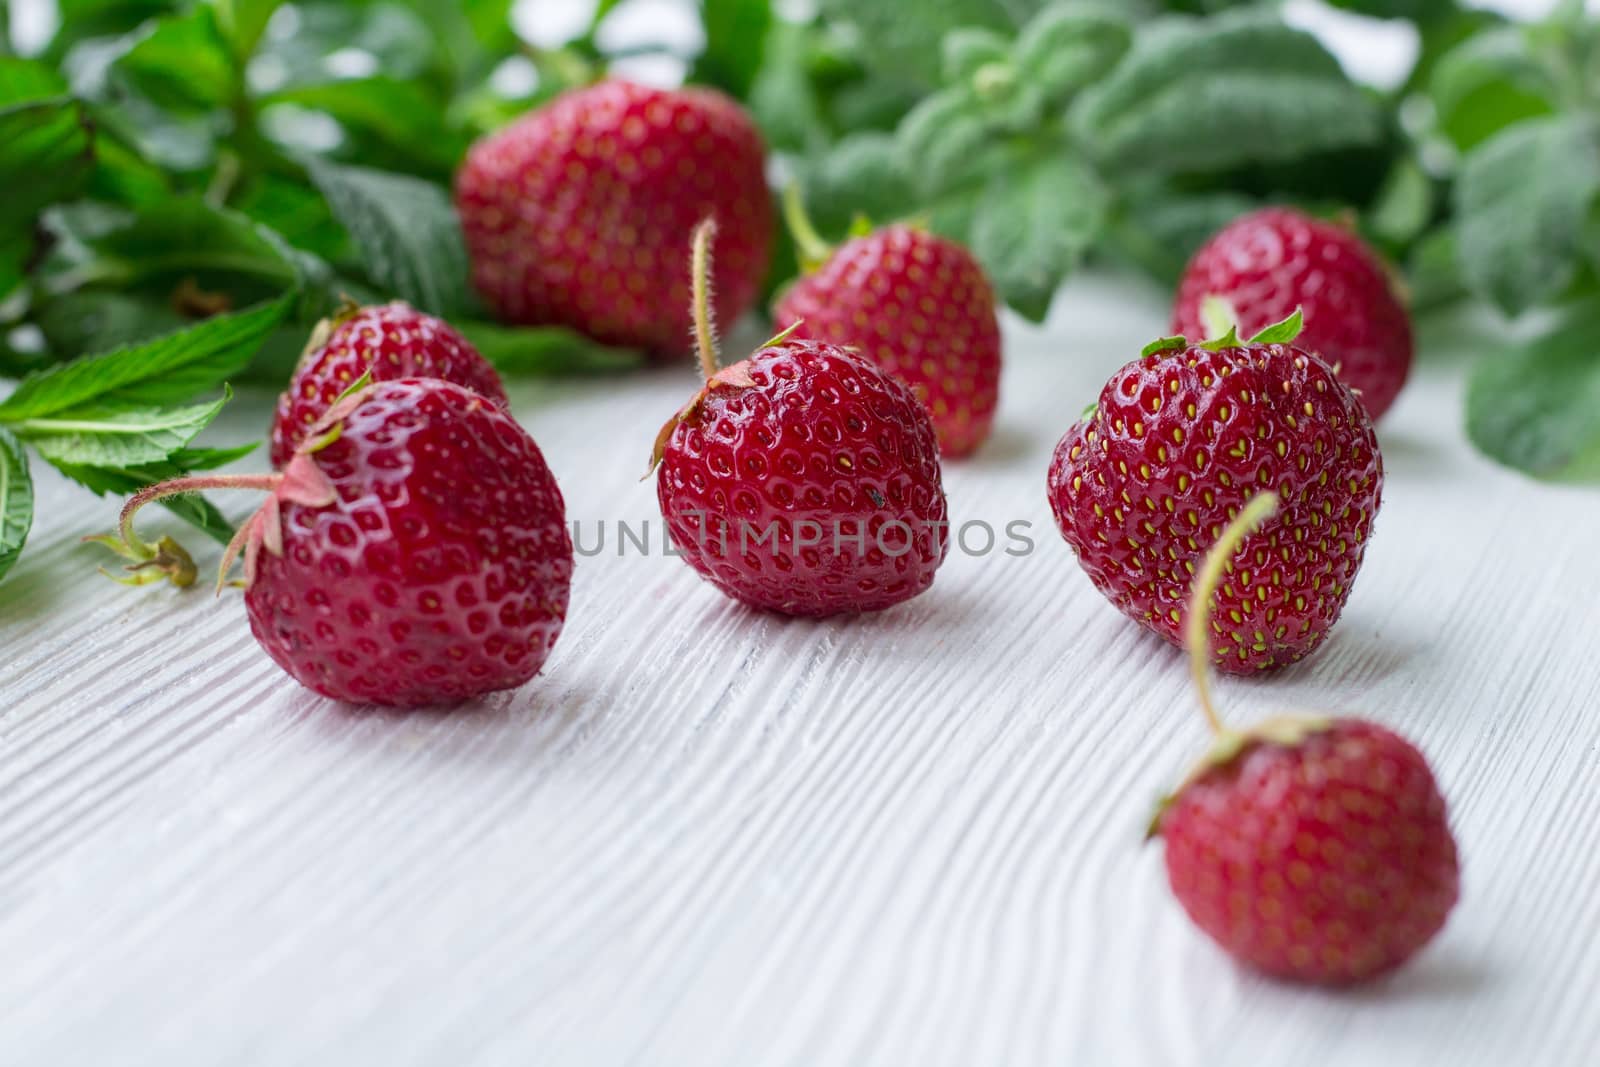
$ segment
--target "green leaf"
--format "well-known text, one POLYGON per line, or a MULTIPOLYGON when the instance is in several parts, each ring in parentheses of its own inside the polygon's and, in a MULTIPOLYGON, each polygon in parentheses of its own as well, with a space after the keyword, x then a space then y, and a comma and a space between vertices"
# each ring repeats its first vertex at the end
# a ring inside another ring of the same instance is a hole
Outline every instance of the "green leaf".
POLYGON ((196 195, 167 199, 136 213, 83 208, 52 213, 52 227, 62 239, 43 267, 49 291, 59 295, 87 287, 138 288, 165 298, 186 281, 206 292, 221 292, 240 305, 271 297, 289 288, 302 288, 314 297, 332 283, 329 267, 314 256, 291 248, 279 235, 238 212, 214 206, 196 195))
POLYGON ((175 13, 185 5, 184 0, 57 0, 59 28, 47 51, 47 57, 54 63, 64 57, 70 48, 80 42, 98 38, 112 38, 131 32, 151 18, 175 13))
POLYGON ((1249 344, 1289 344, 1299 337, 1304 325, 1302 310, 1297 308, 1292 314, 1283 320, 1263 328, 1249 340, 1249 344))
POLYGON ((449 0, 412 0, 408 3, 337 0, 304 0, 293 5, 298 18, 295 32, 281 37, 270 33, 261 40, 252 70, 270 69, 282 76, 256 88, 271 91, 290 86, 325 83, 329 77, 329 56, 348 51, 368 54, 376 61, 376 70, 396 80, 410 80, 439 72, 446 58, 441 52, 450 43, 417 10, 442 4, 449 0))
POLYGON ((915 203, 909 178, 902 165, 901 157, 893 136, 880 132, 862 132, 847 135, 827 152, 814 158, 801 171, 801 181, 807 207, 818 227, 828 234, 842 233, 858 213, 879 220, 896 219, 915 203))
POLYGON ((1473 291, 1513 314, 1559 295, 1573 283, 1584 256, 1584 230, 1600 189, 1600 145, 1595 122, 1586 116, 1540 118, 1513 126, 1478 147, 1464 160, 1457 183, 1458 249, 1464 280, 1473 291))
POLYGON ((1466 429, 1474 444, 1490 458, 1538 478, 1563 481, 1600 480, 1600 302, 1592 301, 1568 313, 1554 329, 1518 348, 1478 362, 1469 383, 1466 408, 1466 429))
POLYGON ((292 298, 284 297, 242 312, 217 316, 189 328, 146 343, 79 359, 30 376, 0 406, 0 423, 42 418, 97 403, 101 405, 154 406, 181 401, 222 385, 246 365, 255 350, 292 307, 292 298))
POLYGON ((929 95, 904 118, 896 134, 897 148, 901 154, 902 166, 924 195, 930 195, 973 179, 977 172, 975 165, 990 138, 992 130, 987 109, 970 87, 957 86, 929 95))
POLYGON ((1066 103, 1079 91, 1103 78, 1127 52, 1132 40, 1132 31, 1125 19, 1104 8, 1080 2, 1068 2, 1049 7, 1024 27, 1016 42, 1015 59, 1018 87, 1036 99, 1040 112, 1066 103))
POLYGON ((1122 202, 1108 234, 1110 250, 1161 281, 1175 285, 1193 254, 1220 228, 1259 205, 1252 198, 1230 191, 1177 193, 1164 184, 1153 189, 1122 189, 1122 202))
POLYGON ((775 149, 807 152, 826 143, 832 134, 822 113, 820 97, 812 79, 811 63, 815 29, 781 20, 773 24, 766 43, 765 59, 750 88, 747 103, 769 145, 775 149))
POLYGON ((1079 161, 1060 155, 1038 161, 1025 169, 997 173, 989 182, 972 221, 972 249, 990 274, 1002 298, 1017 311, 1033 321, 1043 321, 1056 290, 1095 240, 1105 219, 1109 197, 1092 172, 1079 161))
POLYGON ((928 86, 938 83, 942 57, 941 44, 946 34, 959 28, 974 27, 1013 32, 1044 5, 1044 0, 821 0, 820 11, 832 22, 852 25, 865 45, 862 53, 875 69, 888 75, 928 86))
POLYGON ((444 178, 449 177, 467 149, 466 139, 444 123, 444 106, 434 93, 417 84, 380 75, 371 77, 292 87, 262 98, 262 108, 288 103, 324 113, 335 119, 359 145, 381 147, 409 169, 444 178))
POLYGON ((952 31, 946 35, 942 43, 942 64, 943 80, 947 85, 969 80, 983 67, 995 64, 1008 64, 1011 60, 1012 38, 1006 34, 989 29, 976 27, 964 27, 952 31))
POLYGON ((1392 246, 1404 246, 1420 235, 1427 227, 1433 216, 1435 205, 1435 191, 1433 181, 1415 160, 1403 157, 1391 170, 1376 200, 1369 209, 1366 228, 1392 246))
POLYGON ((1428 89, 1434 105, 1436 127, 1460 149, 1466 152, 1512 124, 1556 112, 1561 93, 1554 70, 1533 53, 1525 27, 1505 27, 1473 36, 1437 60, 1428 89))
POLYGON ((458 83, 464 86, 472 83, 496 61, 519 50, 519 42, 512 24, 512 0, 407 0, 432 30, 448 55, 458 83))
POLYGON ((237 60, 243 62, 253 53, 270 18, 283 0, 210 0, 216 11, 216 19, 237 60))
POLYGON ((304 250, 327 262, 343 261, 353 254, 349 236, 334 218, 325 198, 314 187, 288 178, 270 174, 258 174, 241 186, 231 200, 234 210, 249 217, 279 235, 293 247, 304 250))
POLYGON ((772 19, 769 0, 700 0, 701 20, 706 39, 705 49, 696 61, 690 75, 692 81, 712 85, 741 98, 747 95, 762 63, 765 43, 772 19))
POLYGON ((1315 38, 1259 12, 1246 11, 1197 20, 1168 18, 1142 26, 1128 55, 1103 81, 1081 94, 1074 106, 1074 122, 1081 139, 1106 166, 1181 172, 1219 170, 1246 164, 1288 161, 1322 151, 1375 143, 1385 135, 1385 117, 1373 98, 1349 81, 1337 62, 1315 38))
POLYGON ((312 178, 355 241, 367 273, 375 283, 423 310, 449 318, 471 306, 466 251, 458 219, 446 192, 438 186, 410 177, 314 160, 308 164, 312 178))
POLYGON ((32 524, 34 508, 33 488, 27 457, 15 438, 4 430, 0 430, 0 579, 4 576, 15 563, 25 543, 32 524))
POLYGON ((46 416, 9 421, 11 430, 49 462, 79 465, 126 467, 165 460, 184 447, 215 418, 232 394, 226 390, 224 397, 212 403, 174 408, 138 408, 92 405, 46 416))
POLYGON ((0 107, 9 107, 22 103, 31 103, 66 96, 70 91, 65 79, 53 68, 38 61, 0 56, 0 107))
POLYGON ((607 347, 568 329, 557 327, 537 327, 519 328, 472 320, 460 320, 453 325, 492 363, 507 376, 533 375, 605 374, 636 367, 643 361, 641 355, 631 350, 607 347))
POLYGON ((91 137, 82 105, 72 99, 56 98, 17 104, 0 109, 0 188, 6 191, 0 199, 0 229, 31 224, 45 206, 74 198, 83 187, 92 166, 91 137))
POLYGON ((210 7, 200 6, 185 15, 158 19, 151 32, 115 61, 111 69, 117 78, 160 108, 199 111, 221 108, 232 100, 238 76, 234 58, 210 7))

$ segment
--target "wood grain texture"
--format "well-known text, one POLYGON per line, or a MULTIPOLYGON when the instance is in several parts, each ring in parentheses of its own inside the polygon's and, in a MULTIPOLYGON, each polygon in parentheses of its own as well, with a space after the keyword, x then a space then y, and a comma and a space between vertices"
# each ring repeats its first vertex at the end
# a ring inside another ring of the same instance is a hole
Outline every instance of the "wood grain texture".
MULTIPOLYGON (((238 597, 110 587, 78 537, 111 526, 116 507, 40 473, 40 521, 0 597, 0 1063, 744 1065, 896 1064, 1587 1064, 1600 1037, 1600 963, 1590 947, 1600 932, 1600 682, 1594 642, 1600 623, 1599 497, 1530 483, 1473 457, 1459 433, 1460 375, 1440 350, 1380 429, 1390 478, 1366 565, 1335 638, 1310 662, 1262 681, 1221 680, 1218 694, 1237 721, 1293 707, 1365 712, 1407 733, 1429 753, 1449 798, 1465 861, 1463 902, 1438 943, 1387 983, 1343 996, 1301 991, 1242 974, 1187 925, 1165 888, 1158 847, 1140 845, 1149 805, 1204 743, 1179 654, 1122 619, 1092 588, 1052 528, 1042 484, 1051 446, 1108 374, 1164 325, 1158 293, 1093 277, 1069 288, 1049 330, 1011 329, 999 433, 978 457, 945 470, 954 520, 1031 521, 1035 553, 951 557, 928 595, 879 616, 814 624, 746 612, 658 553, 580 558, 569 625, 540 681, 452 715, 343 709, 294 686, 253 644, 238 597)), ((651 523, 660 546, 653 485, 638 480, 655 429, 692 388, 687 367, 611 381, 514 385, 513 402, 560 477, 574 519, 651 523)), ((238 401, 222 436, 248 439, 268 417, 265 396, 238 401)))

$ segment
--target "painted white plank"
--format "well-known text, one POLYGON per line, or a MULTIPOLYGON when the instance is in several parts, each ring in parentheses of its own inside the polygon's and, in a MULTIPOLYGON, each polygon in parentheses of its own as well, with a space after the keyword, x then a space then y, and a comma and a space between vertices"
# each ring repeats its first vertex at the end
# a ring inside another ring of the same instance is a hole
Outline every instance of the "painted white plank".
MULTIPOLYGON (((1086 278, 1070 287, 1049 330, 1011 329, 1000 434, 980 457, 945 471, 955 520, 1031 521, 1036 553, 950 558, 928 595, 879 617, 811 623, 754 614, 727 602, 672 558, 607 555, 579 560, 571 619, 542 680, 452 716, 343 710, 296 688, 253 646, 238 597, 110 587, 77 537, 110 526, 116 508, 41 473, 37 533, 0 597, 0 1062, 736 1064, 1207 1064, 1245 1062, 1583 1063, 1597 1039, 1600 858, 1600 685, 1592 639, 1600 619, 1595 495, 1534 485, 1476 459, 1459 434, 1459 372, 1443 344, 1381 429, 1390 478, 1367 563, 1335 638, 1309 663, 1266 680, 1219 683, 1239 720, 1294 706, 1368 713, 1403 730, 1427 749, 1450 797, 1465 859, 1465 897, 1445 935, 1411 969, 1370 990, 1335 996, 1277 986, 1240 973, 1189 928, 1165 891, 1158 848, 1139 844, 1148 805, 1204 742, 1178 654, 1125 621, 1094 592, 1052 529, 1042 485, 1052 443, 1114 368, 1164 325, 1158 294, 1121 280, 1086 278)), ((512 395, 582 521, 656 518, 653 485, 637 481, 653 431, 693 386, 687 368, 597 382, 517 384, 512 395)), ((250 437, 269 410, 263 396, 238 403, 224 434, 250 437)))

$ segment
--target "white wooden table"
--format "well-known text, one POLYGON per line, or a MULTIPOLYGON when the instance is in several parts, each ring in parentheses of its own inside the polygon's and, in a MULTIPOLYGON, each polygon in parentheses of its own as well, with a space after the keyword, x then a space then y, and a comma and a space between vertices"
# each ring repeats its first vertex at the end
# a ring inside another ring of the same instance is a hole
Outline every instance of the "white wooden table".
MULTIPOLYGON (((1108 374, 1165 325, 1160 294, 1124 281, 1084 277, 1068 288, 1050 330, 1011 329, 1000 430, 978 459, 945 468, 953 519, 1031 520, 1038 550, 1026 557, 952 555, 928 595, 876 617, 813 623, 748 613, 660 554, 579 559, 570 621, 542 680, 454 715, 380 713, 339 707, 295 686, 254 645, 238 596, 111 586, 79 536, 110 527, 116 508, 40 472, 40 520, 20 565, 0 587, 0 1056, 4 1064, 218 1064, 891 1065, 1592 1064, 1600 1037, 1600 755, 1598 493, 1529 483, 1474 456, 1459 432, 1459 375, 1443 342, 1381 429, 1389 480, 1367 562, 1334 639, 1309 663, 1262 681, 1222 680, 1219 693, 1237 721, 1289 706, 1368 712, 1425 748, 1446 790, 1464 857, 1464 897, 1444 935, 1408 969, 1383 984, 1345 994, 1304 991, 1244 975, 1188 925, 1165 888, 1159 847, 1140 843, 1149 805, 1205 741, 1179 654, 1126 621, 1094 591, 1052 528, 1042 485, 1051 445, 1108 374)), ((693 387, 688 367, 608 381, 514 384, 515 409, 542 444, 578 520, 657 519, 653 485, 638 481, 654 431, 693 387)), ((239 400, 221 438, 259 434, 268 397, 239 400)), ((152 508, 151 532, 181 527, 152 508)))

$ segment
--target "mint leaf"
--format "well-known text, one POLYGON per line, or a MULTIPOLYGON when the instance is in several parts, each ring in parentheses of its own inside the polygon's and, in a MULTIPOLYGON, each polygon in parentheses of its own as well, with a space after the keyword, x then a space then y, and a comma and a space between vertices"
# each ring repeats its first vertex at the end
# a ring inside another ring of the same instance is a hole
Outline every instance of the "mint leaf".
POLYGON ((1466 429, 1473 443, 1490 458, 1538 478, 1567 481, 1600 479, 1600 301, 1593 300, 1567 314, 1554 329, 1522 346, 1478 363, 1469 382, 1466 409, 1466 429))
POLYGON ((83 106, 73 99, 57 98, 17 104, 0 109, 0 186, 6 193, 0 200, 0 231, 8 231, 24 225, 31 226, 40 210, 51 204, 72 199, 82 188, 92 167, 91 138, 83 106))
POLYGON ((25 543, 32 525, 34 506, 33 488, 27 458, 17 440, 5 430, 0 429, 0 577, 4 576, 15 563, 25 543))
POLYGON ((928 95, 907 114, 897 130, 896 141, 903 169, 925 195, 931 195, 971 180, 979 173, 977 162, 991 135, 990 119, 984 104, 969 86, 956 86, 928 95))
POLYGON ((1078 161, 1060 154, 1014 171, 1003 171, 993 176, 979 201, 972 223, 971 238, 973 251, 987 269, 1006 303, 1032 321, 1042 321, 1063 278, 1076 266, 1099 233, 1107 212, 1108 196, 1092 172, 1078 161))
POLYGON ((44 282, 51 293, 60 295, 86 288, 138 288, 169 301, 175 288, 187 282, 207 292, 221 292, 242 306, 293 287, 306 290, 308 300, 315 303, 331 283, 331 269, 316 257, 289 246, 281 236, 240 213, 212 205, 194 194, 166 199, 132 213, 95 205, 75 205, 52 212, 48 224, 58 239, 56 249, 43 265, 44 282))
POLYGON ((1525 28, 1510 26, 1477 34, 1438 59, 1429 82, 1429 95, 1434 105, 1436 127, 1460 150, 1468 151, 1510 125, 1555 112, 1562 93, 1553 69, 1533 53, 1525 28))
POLYGON ((559 327, 512 327, 472 320, 459 320, 453 325, 492 363, 507 376, 611 373, 636 367, 643 361, 641 355, 631 350, 607 347, 571 330, 559 327))
POLYGON ((231 396, 231 391, 213 403, 166 409, 124 408, 93 405, 44 416, 9 421, 10 429, 49 462, 79 465, 126 467, 165 460, 184 447, 213 420, 231 396))
POLYGON ((1465 281, 1472 290, 1514 314, 1559 295, 1573 283, 1584 255, 1584 229, 1600 191, 1600 144, 1595 119, 1576 115, 1532 120, 1507 129, 1475 149, 1463 162, 1455 193, 1460 264, 1465 281))
POLYGON ((217 316, 184 330, 142 344, 76 360, 30 376, 0 406, 0 422, 8 423, 50 416, 97 402, 103 405, 150 406, 180 401, 219 386, 242 369, 256 349, 292 307, 292 297, 284 297, 242 312, 217 316))
POLYGON ((313 180, 326 197, 336 217, 345 225, 358 247, 366 272, 375 283, 423 310, 449 318, 471 306, 466 250, 458 219, 444 189, 416 178, 312 159, 307 165, 313 180))
POLYGON ((943 80, 948 85, 970 80, 981 68, 989 65, 1010 63, 1012 41, 1009 35, 994 30, 976 27, 963 27, 952 31, 943 38, 941 51, 943 80))
POLYGON ((114 62, 112 70, 115 77, 159 108, 186 111, 206 111, 224 106, 232 99, 238 77, 234 57, 218 26, 213 8, 201 5, 186 15, 157 19, 151 31, 114 62))
POLYGON ((819 8, 830 21, 853 25, 863 43, 863 57, 876 70, 888 76, 926 86, 937 84, 941 70, 941 44, 946 34, 959 28, 975 27, 1012 32, 1045 4, 1042 0, 844 0, 821 0, 819 8))
POLYGON ((1019 90, 1036 98, 1041 110, 1060 106, 1081 90, 1105 76, 1127 52, 1132 40, 1132 30, 1124 19, 1109 9, 1079 1, 1050 6, 1027 24, 1017 38, 1014 52, 1019 90))
POLYGON ((289 103, 324 113, 337 120, 354 145, 358 159, 380 150, 409 170, 448 179, 469 145, 464 135, 446 125, 443 102, 417 83, 381 75, 286 88, 261 99, 262 108, 289 103))
POLYGON ((1218 170, 1245 164, 1288 161, 1323 151, 1377 143, 1385 133, 1385 119, 1374 98, 1350 82, 1335 59, 1311 35, 1284 25, 1271 15, 1250 11, 1217 15, 1203 20, 1167 18, 1141 26, 1131 51, 1109 76, 1077 98, 1073 119, 1081 139, 1107 166, 1178 172, 1218 170))

